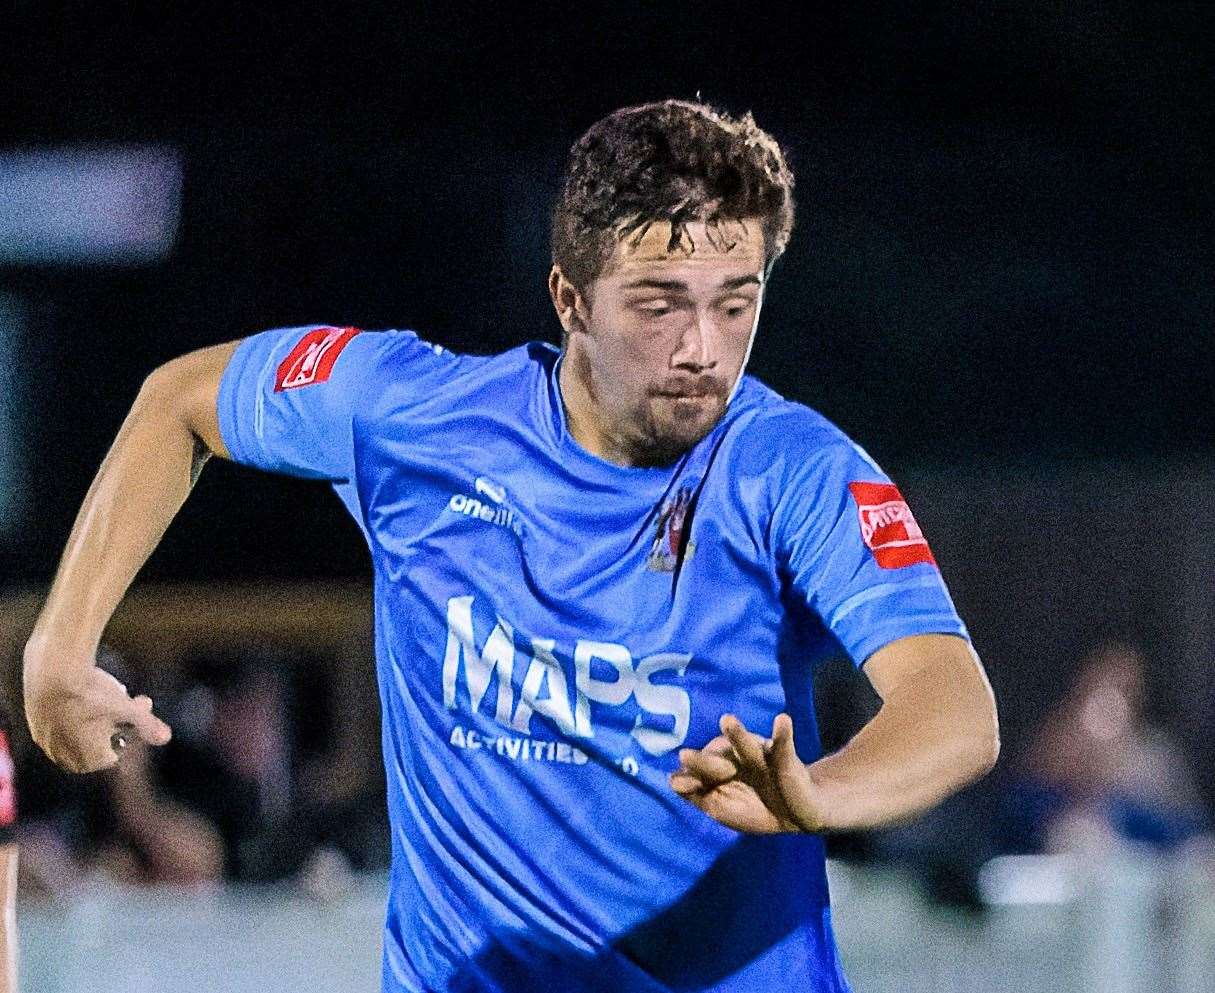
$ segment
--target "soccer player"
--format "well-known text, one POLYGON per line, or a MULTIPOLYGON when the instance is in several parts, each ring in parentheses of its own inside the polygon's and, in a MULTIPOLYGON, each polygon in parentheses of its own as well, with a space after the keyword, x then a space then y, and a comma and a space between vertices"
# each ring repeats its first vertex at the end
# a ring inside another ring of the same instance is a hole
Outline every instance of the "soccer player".
POLYGON ((921 532, 894 484, 825 418, 743 375, 771 272, 793 229, 792 176, 779 145, 747 115, 737 119, 700 103, 671 100, 612 112, 575 143, 553 219, 549 290, 563 331, 561 349, 535 341, 489 357, 455 355, 408 332, 311 326, 274 330, 182 356, 151 373, 88 493, 25 655, 26 701, 34 738, 59 763, 82 772, 113 764, 126 734, 163 744, 171 730, 91 662, 110 613, 186 497, 209 453, 274 472, 330 480, 366 534, 373 560, 377 660, 393 850, 383 961, 385 991, 846 991, 831 927, 822 834, 909 819, 986 772, 999 751, 993 695, 921 532), (855 660, 884 701, 877 716, 840 752, 822 756, 810 692, 816 664, 841 650, 855 660))

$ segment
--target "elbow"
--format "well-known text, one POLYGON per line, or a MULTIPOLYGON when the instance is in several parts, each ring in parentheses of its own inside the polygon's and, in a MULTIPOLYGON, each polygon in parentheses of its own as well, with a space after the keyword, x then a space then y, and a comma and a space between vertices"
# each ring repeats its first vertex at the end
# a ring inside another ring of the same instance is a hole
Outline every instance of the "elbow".
POLYGON ((170 361, 156 368, 146 376, 132 405, 131 417, 173 426, 186 430, 197 437, 190 413, 190 380, 184 375, 180 358, 170 361))
POLYGON ((987 775, 994 769, 1000 756, 1001 742, 998 709, 994 692, 984 674, 981 683, 981 691, 970 696, 964 719, 958 725, 967 729, 967 767, 971 770, 971 782, 979 780, 987 775))
POLYGON ((156 368, 146 376, 140 387, 135 403, 136 407, 143 406, 171 407, 175 399, 181 396, 181 386, 174 361, 170 361, 156 368))
POLYGON ((991 772, 997 763, 1000 754, 1001 744, 998 728, 993 726, 991 732, 983 738, 981 744, 976 750, 976 759, 978 763, 978 772, 976 778, 981 778, 991 772))
POLYGON ((942 776, 949 782, 950 792, 963 789, 987 776, 997 764, 1001 748, 1000 731, 994 703, 954 710, 942 738, 941 767, 942 776))
POLYGON ((988 715, 974 727, 967 737, 965 766, 971 772, 968 781, 973 782, 983 778, 993 770, 1000 755, 1001 743, 998 719, 993 707, 988 715))
POLYGON ((1000 745, 998 734, 991 734, 974 732, 956 738, 946 766, 942 770, 945 796, 965 789, 986 777, 994 768, 999 757, 1000 745))
POLYGON ((135 407, 160 420, 170 420, 186 429, 211 452, 227 456, 219 430, 217 404, 221 379, 237 343, 233 342, 180 355, 155 368, 143 381, 135 407))

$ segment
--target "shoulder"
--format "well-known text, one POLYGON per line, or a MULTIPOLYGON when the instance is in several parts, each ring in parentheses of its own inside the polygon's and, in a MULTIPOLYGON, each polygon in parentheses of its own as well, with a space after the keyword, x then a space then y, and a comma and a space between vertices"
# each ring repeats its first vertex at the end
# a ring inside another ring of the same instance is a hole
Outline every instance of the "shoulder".
POLYGON ((500 353, 481 355, 456 352, 422 337, 416 331, 408 329, 385 329, 360 332, 361 345, 368 351, 378 354, 381 366, 387 371, 400 371, 405 367, 422 366, 454 374, 477 374, 489 376, 504 376, 528 371, 554 361, 558 353, 554 346, 541 342, 530 342, 500 353))
POLYGON ((536 342, 495 355, 481 356, 456 352, 425 338, 412 329, 365 329, 324 325, 307 325, 270 330, 247 338, 238 350, 248 353, 237 357, 247 361, 260 359, 272 371, 276 393, 323 382, 348 387, 364 397, 376 394, 381 386, 394 385, 420 393, 445 383, 478 378, 507 377, 539 364, 531 352, 552 348, 536 342))
POLYGON ((876 474, 882 472, 867 452, 826 416, 806 405, 786 398, 753 377, 745 376, 734 402, 740 405, 736 463, 739 470, 745 473, 749 471, 779 480, 846 469, 866 469, 876 474))
POLYGON ((462 356, 422 337, 413 329, 357 329, 347 345, 355 364, 387 377, 406 369, 413 373, 424 372, 452 372, 461 364, 462 356))
POLYGON ((380 417, 406 409, 423 409, 435 405, 448 408, 456 401, 501 406, 508 405, 513 397, 527 398, 534 392, 530 387, 544 378, 558 354, 554 346, 535 341, 497 354, 479 355, 455 352, 421 338, 415 332, 394 330, 365 333, 377 339, 373 347, 378 354, 365 382, 364 411, 380 417))
POLYGON ((744 494, 758 519, 767 522, 766 528, 774 547, 783 548, 811 533, 818 540, 848 514, 859 485, 889 485, 889 479, 867 453, 826 416, 804 404, 789 400, 751 377, 746 377, 735 400, 741 402, 728 470, 736 493, 744 494))
POLYGON ((229 360, 224 377, 230 384, 248 383, 259 389, 286 397, 318 395, 317 391, 301 389, 315 385, 330 384, 324 395, 353 395, 362 401, 375 397, 388 385, 400 393, 421 394, 447 384, 471 387, 495 381, 546 377, 560 353, 555 346, 542 342, 531 342, 495 355, 473 355, 456 352, 424 338, 412 329, 364 329, 333 325, 313 324, 276 328, 250 335, 242 340, 229 360))

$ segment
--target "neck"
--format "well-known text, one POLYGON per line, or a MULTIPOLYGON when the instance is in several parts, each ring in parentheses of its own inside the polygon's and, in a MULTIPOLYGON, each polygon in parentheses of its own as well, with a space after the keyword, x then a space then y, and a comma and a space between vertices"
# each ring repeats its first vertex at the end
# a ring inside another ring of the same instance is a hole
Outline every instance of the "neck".
POLYGON ((638 465, 621 438, 606 427, 596 385, 585 357, 567 346, 558 373, 558 382, 568 430, 573 438, 582 448, 598 457, 621 466, 634 466, 638 465))

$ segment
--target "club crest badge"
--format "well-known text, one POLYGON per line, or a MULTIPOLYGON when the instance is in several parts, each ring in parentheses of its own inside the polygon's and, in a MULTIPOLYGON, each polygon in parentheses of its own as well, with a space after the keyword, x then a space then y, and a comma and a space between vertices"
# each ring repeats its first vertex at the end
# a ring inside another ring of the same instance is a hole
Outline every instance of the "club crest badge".
POLYGON ((695 551, 695 543, 684 535, 692 523, 690 512, 693 493, 693 487, 685 486, 679 489, 675 495, 665 501, 660 511, 655 529, 655 534, 647 560, 647 568, 652 571, 674 572, 681 556, 689 559, 695 551))

